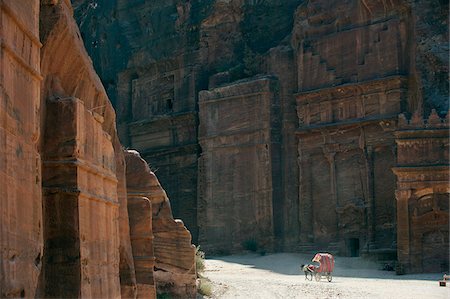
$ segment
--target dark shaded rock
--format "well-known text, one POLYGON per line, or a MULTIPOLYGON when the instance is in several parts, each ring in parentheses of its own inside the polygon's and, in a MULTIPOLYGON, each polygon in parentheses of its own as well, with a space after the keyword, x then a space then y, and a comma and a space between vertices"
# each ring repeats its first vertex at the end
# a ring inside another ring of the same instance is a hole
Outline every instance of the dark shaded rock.
MULTIPOLYGON (((409 0, 377 1, 270 1, 140 1, 134 6, 118 0, 113 7, 98 1, 107 10, 87 9, 91 2, 80 0, 77 12, 84 35, 92 35, 93 43, 86 44, 104 81, 114 82, 109 90, 118 114, 120 138, 128 146, 139 149, 158 175, 173 201, 174 215, 183 219, 203 247, 213 251, 238 249, 248 236, 248 228, 262 219, 270 219, 272 226, 264 224, 265 232, 261 234, 275 250, 315 250, 319 248, 351 255, 382 252, 396 254, 397 231, 395 194, 397 177, 389 170, 398 163, 396 138, 397 114, 404 113, 408 117, 417 112, 426 119, 435 108, 435 118, 446 114, 448 103, 448 1, 415 1, 409 0), (239 154, 243 146, 258 144, 259 137, 245 135, 263 120, 268 108, 276 116, 277 122, 270 122, 265 141, 277 136, 278 147, 266 157, 248 165, 255 156, 239 154), (275 106, 259 110, 250 104, 254 97, 253 87, 258 88, 260 75, 271 75, 278 86, 263 96, 273 95, 275 106), (239 197, 259 197, 259 171, 250 168, 265 161, 271 166, 264 184, 272 193, 272 199, 264 198, 263 203, 271 202, 272 207, 257 207, 254 200, 240 202, 239 197), (102 43, 100 32, 118 32, 127 49, 117 56, 110 54, 113 43, 107 39, 102 43), (233 224, 226 208, 221 206, 216 197, 242 210, 236 220, 243 227, 233 224), (224 158, 207 156, 221 150, 225 151, 224 158), (243 181, 258 184, 252 192, 243 181), (115 66, 114 57, 126 62, 115 66), (235 119, 241 115, 244 121, 240 123, 235 119), (253 214, 263 210, 265 215, 253 214)), ((431 156, 444 151, 434 146, 431 156)), ((412 122, 420 128, 421 121, 412 122)))
POLYGON ((281 195, 280 164, 280 109, 278 99, 278 82, 272 78, 257 78, 201 92, 199 101, 201 122, 199 130, 200 144, 203 150, 199 163, 199 193, 198 218, 201 225, 199 240, 206 252, 215 253, 242 251, 242 244, 251 239, 256 241, 264 250, 273 250, 274 240, 270 237, 278 223, 274 223, 272 211, 277 208, 282 209, 277 203, 281 195))
POLYGON ((440 119, 434 109, 426 121, 418 112, 409 120, 403 119, 395 133, 397 146, 397 165, 393 170, 397 178, 396 199, 397 203, 398 241, 397 239, 399 265, 396 271, 405 273, 412 272, 444 272, 449 270, 449 196, 450 190, 448 185, 449 175, 449 155, 448 120, 440 119))
POLYGON ((119 134, 122 142, 127 146, 138 149, 154 169, 171 199, 175 217, 181 218, 192 233, 195 243, 198 235, 197 211, 197 160, 200 154, 197 134, 198 120, 197 95, 200 90, 220 84, 255 75, 264 71, 265 65, 263 54, 282 40, 287 41, 292 27, 294 9, 302 1, 294 0, 277 3, 270 1, 257 2, 236 0, 230 1, 161 1, 130 3, 126 1, 74 1, 76 15, 86 46, 115 106, 119 121, 119 134), (229 70, 229 79, 220 78, 214 74, 229 70))

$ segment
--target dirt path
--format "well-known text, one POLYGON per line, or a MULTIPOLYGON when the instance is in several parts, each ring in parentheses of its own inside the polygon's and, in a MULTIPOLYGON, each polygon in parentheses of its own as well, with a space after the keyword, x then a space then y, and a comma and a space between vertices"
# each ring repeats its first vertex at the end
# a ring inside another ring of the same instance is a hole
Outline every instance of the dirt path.
POLYGON ((440 288, 437 281, 442 278, 442 274, 425 274, 397 276, 394 272, 377 270, 378 265, 360 258, 351 258, 337 257, 333 279, 331 284, 324 279, 320 282, 312 281, 306 281, 303 274, 299 272, 299 264, 308 263, 312 256, 296 254, 273 254, 264 256, 247 254, 210 259, 205 260, 206 268, 204 275, 212 281, 213 291, 211 298, 253 298, 257 299, 272 298, 345 298, 357 299, 366 298, 431 298, 450 298, 450 286, 440 288))

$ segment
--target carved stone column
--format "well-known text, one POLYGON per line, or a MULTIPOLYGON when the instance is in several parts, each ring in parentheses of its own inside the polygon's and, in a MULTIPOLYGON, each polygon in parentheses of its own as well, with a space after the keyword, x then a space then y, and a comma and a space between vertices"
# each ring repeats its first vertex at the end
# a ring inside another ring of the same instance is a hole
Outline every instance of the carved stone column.
POLYGON ((325 152, 324 154, 326 158, 329 163, 330 183, 330 193, 332 197, 333 201, 337 206, 338 201, 337 196, 337 189, 336 184, 337 182, 336 173, 335 158, 336 152, 325 152))
POLYGON ((313 200, 312 195, 310 157, 309 153, 304 152, 299 147, 299 156, 298 160, 299 174, 299 211, 300 239, 301 242, 312 242, 314 238, 313 217, 313 200))
POLYGON ((368 252, 375 247, 375 213, 374 190, 374 172, 373 151, 373 147, 366 144, 365 132, 363 126, 360 127, 359 147, 363 154, 364 158, 365 168, 363 172, 365 173, 364 195, 365 201, 365 216, 367 231, 367 252, 368 252))
MULTIPOLYGON (((410 236, 409 219, 408 202, 411 195, 411 190, 397 190, 395 194, 397 202, 397 236, 398 260, 400 264, 407 268, 409 267, 410 261, 410 236)), ((403 269, 406 271, 408 269, 403 269)))
POLYGON ((373 162, 373 150, 372 146, 365 146, 364 151, 365 160, 366 168, 366 178, 367 186, 366 203, 367 219, 368 241, 368 250, 373 249, 375 242, 375 213, 374 190, 374 184, 373 171, 374 167, 373 162))
MULTIPOLYGON (((337 151, 336 150, 335 145, 327 145, 324 149, 324 154, 329 163, 330 186, 330 192, 332 200, 332 205, 336 208, 340 207, 339 206, 337 192, 337 180, 336 169, 335 156, 337 151)), ((337 215, 336 217, 336 230, 338 236, 339 234, 339 221, 337 215)))

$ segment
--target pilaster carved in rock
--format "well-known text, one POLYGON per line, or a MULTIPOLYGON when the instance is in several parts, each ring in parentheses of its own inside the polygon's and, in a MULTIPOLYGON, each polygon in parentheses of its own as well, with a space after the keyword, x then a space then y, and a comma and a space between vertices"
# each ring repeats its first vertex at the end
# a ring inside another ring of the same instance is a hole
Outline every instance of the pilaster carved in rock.
POLYGON ((313 218, 314 212, 313 206, 311 169, 311 157, 309 153, 301 150, 299 145, 299 156, 297 160, 299 171, 299 215, 300 227, 301 225, 300 238, 301 242, 313 241, 314 235, 313 218))

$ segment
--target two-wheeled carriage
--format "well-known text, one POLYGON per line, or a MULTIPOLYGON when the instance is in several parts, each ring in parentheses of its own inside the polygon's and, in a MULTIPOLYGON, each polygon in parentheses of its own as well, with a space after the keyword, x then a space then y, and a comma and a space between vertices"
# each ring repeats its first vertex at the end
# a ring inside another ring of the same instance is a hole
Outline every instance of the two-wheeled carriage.
POLYGON ((327 278, 328 282, 332 282, 332 273, 334 269, 334 256, 328 253, 317 253, 311 261, 319 263, 319 266, 316 266, 315 269, 314 274, 316 281, 320 281, 322 277, 322 276, 327 278))

